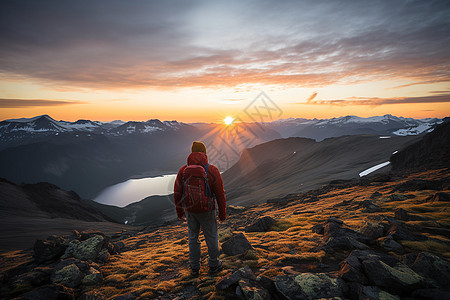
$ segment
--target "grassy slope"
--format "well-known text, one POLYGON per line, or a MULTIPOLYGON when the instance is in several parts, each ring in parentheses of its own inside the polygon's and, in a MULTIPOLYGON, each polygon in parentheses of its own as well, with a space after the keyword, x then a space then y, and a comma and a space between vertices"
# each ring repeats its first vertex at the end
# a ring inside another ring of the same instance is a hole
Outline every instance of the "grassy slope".
MULTIPOLYGON (((247 265, 251 267, 257 275, 263 274, 271 278, 284 273, 281 267, 290 266, 293 271, 302 272, 323 270, 319 263, 325 263, 329 266, 327 271, 337 270, 337 263, 349 253, 335 253, 333 257, 323 252, 307 252, 320 242, 323 237, 311 232, 311 227, 326 220, 330 216, 334 216, 344 221, 349 228, 357 229, 368 219, 378 220, 381 215, 394 217, 393 209, 400 207, 413 214, 429 218, 425 221, 411 221, 406 223, 432 227, 450 228, 449 202, 424 202, 435 191, 425 190, 404 193, 416 197, 400 202, 390 202, 389 198, 395 185, 410 179, 441 179, 449 176, 449 169, 444 169, 411 174, 405 178, 399 178, 394 182, 374 182, 368 185, 352 185, 345 187, 332 187, 315 192, 321 200, 313 203, 301 203, 312 194, 301 194, 293 196, 286 203, 266 204, 251 207, 241 213, 230 216, 228 220, 219 226, 220 241, 224 241, 231 233, 243 231, 246 225, 252 222, 261 215, 274 217, 279 221, 266 233, 244 233, 255 249, 239 256, 231 257, 221 254, 225 269, 215 277, 207 275, 206 246, 202 239, 202 259, 203 265, 199 279, 189 276, 188 255, 187 228, 185 224, 176 224, 159 228, 151 232, 142 232, 123 240, 129 250, 111 258, 102 268, 105 279, 101 286, 92 288, 106 297, 110 297, 135 291, 141 297, 155 297, 165 293, 172 293, 191 291, 194 298, 207 299, 222 299, 224 294, 215 290, 214 283, 233 269, 247 265), (358 208, 359 202, 368 199, 376 190, 383 195, 374 202, 384 210, 378 213, 367 213, 358 208)), ((409 251, 418 250, 425 250, 450 258, 450 248, 442 243, 429 240, 418 242, 403 242, 403 246, 409 251)), ((422 233, 435 239, 450 242, 449 237, 422 233)))

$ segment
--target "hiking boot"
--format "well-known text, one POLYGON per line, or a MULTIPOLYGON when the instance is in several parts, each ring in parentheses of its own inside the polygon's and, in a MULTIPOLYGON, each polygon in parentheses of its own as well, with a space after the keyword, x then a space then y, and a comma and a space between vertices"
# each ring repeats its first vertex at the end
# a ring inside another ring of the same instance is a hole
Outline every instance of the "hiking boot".
POLYGON ((192 277, 196 277, 199 276, 199 269, 191 269, 191 275, 192 277))
POLYGON ((214 274, 220 272, 223 268, 222 262, 220 262, 219 265, 213 268, 210 268, 209 272, 210 274, 214 274))

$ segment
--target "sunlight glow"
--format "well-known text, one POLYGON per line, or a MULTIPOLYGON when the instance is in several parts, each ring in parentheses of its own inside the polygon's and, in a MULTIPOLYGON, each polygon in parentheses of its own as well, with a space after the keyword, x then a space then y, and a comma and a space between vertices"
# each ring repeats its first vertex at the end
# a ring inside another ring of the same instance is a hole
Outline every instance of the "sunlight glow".
POLYGON ((226 125, 230 125, 232 124, 234 120, 231 116, 227 116, 224 120, 224 121, 226 125))

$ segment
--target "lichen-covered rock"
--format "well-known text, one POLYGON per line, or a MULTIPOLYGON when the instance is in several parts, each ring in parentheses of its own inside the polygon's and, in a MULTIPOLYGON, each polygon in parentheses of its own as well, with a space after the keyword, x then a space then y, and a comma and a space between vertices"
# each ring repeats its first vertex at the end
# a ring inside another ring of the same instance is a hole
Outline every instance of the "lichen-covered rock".
POLYGON ((226 241, 222 244, 222 249, 224 254, 231 256, 242 254, 243 254, 248 250, 253 249, 253 248, 243 233, 238 233, 240 234, 235 235, 226 241))
POLYGON ((71 288, 78 286, 81 282, 83 275, 79 268, 74 264, 70 264, 54 272, 54 273, 51 278, 53 284, 54 283, 58 283, 71 288))
POLYGON ((337 297, 343 297, 346 291, 347 287, 343 280, 340 278, 334 278, 324 273, 304 273, 297 275, 287 275, 277 276, 275 279, 275 285, 279 293, 288 299, 292 300, 297 299, 313 299, 337 297))
POLYGON ((95 235, 92 237, 88 238, 88 239, 81 242, 75 247, 74 248, 72 253, 75 258, 82 260, 88 260, 93 261, 97 259, 104 243, 105 241, 104 237, 100 235, 95 235))
POLYGON ((103 279, 101 272, 92 267, 88 270, 88 271, 86 275, 83 277, 82 282, 83 285, 94 285, 102 281, 103 279))
POLYGON ((101 250, 98 255, 97 260, 102 263, 103 263, 107 262, 110 256, 109 251, 108 253, 108 249, 105 248, 101 250))
POLYGON ((82 261, 75 258, 67 258, 69 259, 60 260, 56 266, 54 268, 54 272, 59 270, 69 265, 74 264, 78 267, 79 270, 83 273, 87 272, 89 270, 90 266, 86 261, 82 261))
POLYGON ((386 263, 379 259, 373 257, 362 261, 362 266, 365 274, 368 278, 370 283, 379 287, 389 292, 404 294, 419 288, 423 285, 423 278, 407 266, 401 263, 391 264, 386 263))
POLYGON ((387 292, 382 290, 376 286, 363 286, 358 292, 359 299, 383 300, 400 300, 400 297, 396 295, 393 295, 387 292))

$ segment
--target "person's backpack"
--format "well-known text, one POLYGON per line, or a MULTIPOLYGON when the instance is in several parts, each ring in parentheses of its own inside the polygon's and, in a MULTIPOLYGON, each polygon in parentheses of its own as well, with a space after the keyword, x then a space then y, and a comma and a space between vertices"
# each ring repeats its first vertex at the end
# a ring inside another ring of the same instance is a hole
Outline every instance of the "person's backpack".
POLYGON ((195 213, 207 212, 212 210, 214 204, 213 199, 213 194, 210 189, 208 182, 207 172, 209 167, 209 163, 204 166, 200 165, 189 165, 184 169, 183 174, 183 194, 182 199, 187 211, 195 213))

